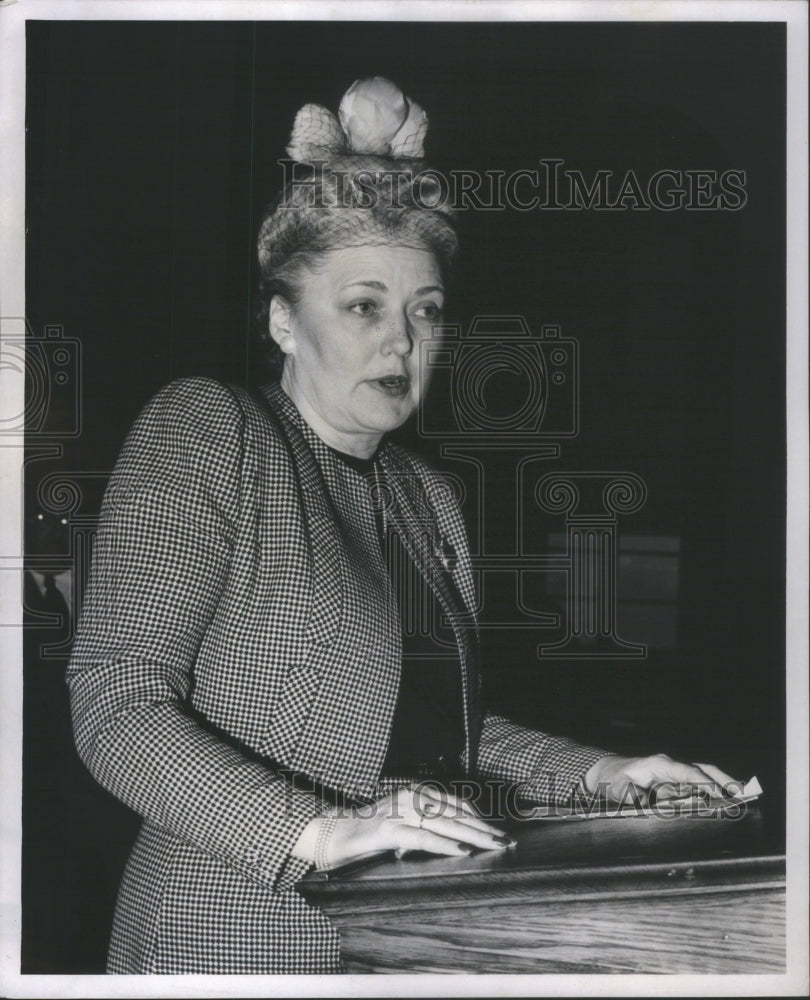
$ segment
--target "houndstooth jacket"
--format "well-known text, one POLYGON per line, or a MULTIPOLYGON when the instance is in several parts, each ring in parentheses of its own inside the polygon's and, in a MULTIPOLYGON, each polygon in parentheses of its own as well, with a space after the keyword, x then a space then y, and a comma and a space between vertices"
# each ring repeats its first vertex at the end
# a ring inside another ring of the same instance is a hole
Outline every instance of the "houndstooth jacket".
MULTIPOLYGON (((146 406, 127 438, 105 495, 90 576, 68 672, 76 747, 90 771, 102 785, 144 818, 121 884, 107 969, 119 973, 307 973, 339 971, 339 939, 324 914, 306 903, 294 886, 309 867, 290 853, 305 825, 326 809, 321 797, 294 777, 304 775, 328 788, 372 798, 386 751, 399 682, 401 631, 396 603, 378 545, 372 504, 379 501, 366 479, 335 457, 310 429, 279 385, 265 386, 257 396, 204 378, 171 383, 146 406)), ((410 454, 387 442, 378 455, 403 519, 407 548, 450 615, 459 645, 466 724, 465 762, 471 774, 520 782, 537 800, 564 799, 603 752, 526 729, 479 709, 475 643, 473 578, 461 514, 442 478, 410 454), (458 555, 454 568, 440 557, 448 550, 458 555)))

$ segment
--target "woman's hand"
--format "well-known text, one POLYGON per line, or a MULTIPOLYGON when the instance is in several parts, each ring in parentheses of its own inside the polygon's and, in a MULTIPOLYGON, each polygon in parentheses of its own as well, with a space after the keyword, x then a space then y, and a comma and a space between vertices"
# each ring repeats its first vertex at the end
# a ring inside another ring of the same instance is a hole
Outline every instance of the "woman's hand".
POLYGON ((739 794, 743 785, 713 765, 680 763, 663 754, 644 757, 606 756, 595 763, 585 775, 584 782, 586 790, 591 794, 599 793, 600 797, 614 803, 647 805, 652 802, 698 795, 723 798, 727 794, 739 794))
MULTIPOLYGON (((334 827, 322 854, 329 867, 336 867, 360 858, 393 849, 399 857, 409 851, 421 851, 450 856, 467 856, 476 848, 487 850, 500 850, 513 845, 513 841, 479 817, 469 804, 454 796, 430 786, 404 787, 373 803, 342 812, 334 822, 334 827)), ((315 846, 323 819, 316 818, 304 830, 293 851, 294 856, 314 862, 315 846)))

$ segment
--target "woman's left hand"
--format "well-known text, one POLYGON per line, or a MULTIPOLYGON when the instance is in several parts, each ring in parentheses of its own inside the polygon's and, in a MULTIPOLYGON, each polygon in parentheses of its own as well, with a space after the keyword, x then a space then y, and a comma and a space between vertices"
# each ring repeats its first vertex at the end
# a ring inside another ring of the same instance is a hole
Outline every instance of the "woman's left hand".
POLYGON ((636 757, 606 756, 595 763, 585 775, 584 782, 587 792, 614 803, 647 805, 652 802, 698 795, 722 798, 729 794, 738 794, 742 789, 742 782, 736 780, 712 764, 688 764, 674 761, 664 753, 650 756, 636 757))

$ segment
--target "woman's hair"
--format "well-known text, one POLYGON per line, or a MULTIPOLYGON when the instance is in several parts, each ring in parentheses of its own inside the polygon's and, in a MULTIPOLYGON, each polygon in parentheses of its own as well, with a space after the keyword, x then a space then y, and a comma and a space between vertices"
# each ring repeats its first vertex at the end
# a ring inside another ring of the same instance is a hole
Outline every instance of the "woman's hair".
POLYGON ((458 246, 451 210, 443 204, 441 179, 421 161, 357 154, 332 158, 329 163, 295 164, 295 175, 263 215, 258 238, 260 277, 256 315, 256 338, 266 363, 275 376, 280 373, 284 357, 270 336, 268 326, 270 302, 275 295, 281 295, 292 308, 298 303, 306 275, 318 270, 327 251, 357 246, 406 246, 433 252, 446 276, 458 246))
POLYGON ((278 345, 271 336, 269 330, 269 314, 270 304, 274 296, 279 295, 293 308, 298 304, 305 275, 316 271, 323 261, 323 251, 313 248, 299 250, 268 273, 263 273, 259 283, 254 325, 254 335, 261 360, 272 377, 279 377, 283 368, 284 356, 278 345))

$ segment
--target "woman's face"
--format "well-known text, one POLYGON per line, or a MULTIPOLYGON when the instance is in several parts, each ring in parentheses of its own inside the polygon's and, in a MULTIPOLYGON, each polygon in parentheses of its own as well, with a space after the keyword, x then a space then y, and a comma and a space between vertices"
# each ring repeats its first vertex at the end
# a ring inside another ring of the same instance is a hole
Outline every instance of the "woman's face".
POLYGON ((432 336, 433 326, 441 320, 444 295, 439 264, 433 252, 398 246, 366 246, 328 251, 316 272, 305 271, 298 304, 290 309, 279 297, 272 299, 269 330, 286 355, 282 383, 304 418, 328 445, 363 458, 373 453, 383 434, 401 425, 415 411, 426 389, 427 375, 421 364, 420 341, 432 336))

